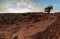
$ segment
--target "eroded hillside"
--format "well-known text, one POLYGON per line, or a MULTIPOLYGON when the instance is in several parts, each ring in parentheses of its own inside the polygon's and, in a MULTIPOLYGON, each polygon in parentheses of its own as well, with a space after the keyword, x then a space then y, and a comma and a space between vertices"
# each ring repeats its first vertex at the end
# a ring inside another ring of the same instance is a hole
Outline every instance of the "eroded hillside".
POLYGON ((15 13, 17 14, 9 14, 5 13, 7 14, 0 14, 0 39, 60 39, 59 35, 60 37, 60 19, 59 14, 52 14, 38 13, 31 13, 21 14, 23 13, 19 14, 15 13))

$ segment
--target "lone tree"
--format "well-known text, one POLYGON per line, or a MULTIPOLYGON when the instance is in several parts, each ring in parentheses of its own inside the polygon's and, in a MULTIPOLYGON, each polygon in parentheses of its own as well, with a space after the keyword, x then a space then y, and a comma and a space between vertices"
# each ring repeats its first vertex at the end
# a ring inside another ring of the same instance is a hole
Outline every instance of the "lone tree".
POLYGON ((53 6, 47 6, 44 10, 45 12, 50 13, 53 8, 53 6))

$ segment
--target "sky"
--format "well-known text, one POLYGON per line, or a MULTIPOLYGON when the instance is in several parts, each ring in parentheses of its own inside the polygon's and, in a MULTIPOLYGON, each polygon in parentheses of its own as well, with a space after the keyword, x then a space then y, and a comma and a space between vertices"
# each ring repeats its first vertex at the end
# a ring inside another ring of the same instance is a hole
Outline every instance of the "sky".
POLYGON ((44 12, 44 8, 51 5, 53 6, 53 10, 50 12, 60 12, 60 0, 0 0, 0 13, 19 13, 32 12, 44 12))

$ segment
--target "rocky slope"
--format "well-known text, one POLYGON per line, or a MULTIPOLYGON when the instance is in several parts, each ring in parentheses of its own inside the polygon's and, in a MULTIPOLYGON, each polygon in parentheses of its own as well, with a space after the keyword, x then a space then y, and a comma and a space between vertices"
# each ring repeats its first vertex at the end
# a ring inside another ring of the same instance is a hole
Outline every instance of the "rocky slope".
POLYGON ((0 14, 0 39, 60 39, 60 15, 59 17, 60 14, 56 13, 57 14, 47 14, 40 12, 34 12, 36 13, 31 13, 21 14, 17 13, 19 14, 15 13, 17 14, 6 14, 8 13, 4 14, 0 14))

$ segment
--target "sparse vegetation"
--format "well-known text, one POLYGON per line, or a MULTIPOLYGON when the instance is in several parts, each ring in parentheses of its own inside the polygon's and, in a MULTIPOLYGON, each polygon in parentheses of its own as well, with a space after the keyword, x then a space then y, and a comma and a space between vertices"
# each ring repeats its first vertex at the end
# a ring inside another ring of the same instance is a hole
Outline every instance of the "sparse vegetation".
POLYGON ((20 37, 22 36, 21 34, 24 34, 24 36, 22 38, 26 39, 26 38, 29 38, 29 39, 46 39, 47 38, 47 39, 50 39, 51 38, 51 39, 58 39, 60 34, 60 17, 59 16, 60 16, 60 13, 59 14, 58 13, 57 14, 56 13, 55 14, 47 14, 47 13, 43 13, 42 15, 41 12, 38 13, 36 14, 35 12, 33 15, 32 13, 27 14, 25 13, 25 14, 0 14, 0 39, 21 39, 19 38, 20 37), (42 30, 42 32, 38 30, 42 30), (50 24, 50 22, 53 22, 50 24), (22 28, 24 28, 23 31, 22 28), (46 28, 45 30, 44 28, 46 28), (22 31, 22 33, 20 33, 22 31), (34 34, 35 32, 36 34, 34 34), (52 21, 52 20, 54 20, 52 21), (6 26, 4 27, 4 26, 6 26), (32 32, 32 31, 34 31, 32 32), (25 33, 27 33, 25 34, 25 33), (31 34, 31 33, 33 33, 31 34), (32 35, 30 36, 30 35, 32 35), (49 20, 48 20, 49 19, 49 20), (48 25, 49 24, 49 25, 48 25), (7 27, 8 26, 8 27, 7 27), (41 27, 42 26, 42 27, 41 27), (24 27, 25 27, 25 28, 24 27), (44 29, 44 30, 43 29, 44 29), (23 32, 24 32, 24 33, 23 32), (37 33, 36 33, 37 32, 37 33), (21 35, 21 36, 20 36, 21 35), (30 38, 31 37, 31 38, 30 38), (51 38, 52 37, 52 38, 51 38))

